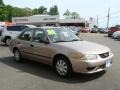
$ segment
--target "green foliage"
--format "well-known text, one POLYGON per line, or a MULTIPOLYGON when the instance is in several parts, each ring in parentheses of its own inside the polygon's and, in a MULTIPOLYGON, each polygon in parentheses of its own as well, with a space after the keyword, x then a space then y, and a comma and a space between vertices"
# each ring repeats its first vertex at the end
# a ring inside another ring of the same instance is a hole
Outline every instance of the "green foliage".
POLYGON ((51 7, 49 13, 51 15, 59 15, 58 9, 57 5, 55 5, 51 7))
POLYGON ((38 9, 36 8, 32 10, 32 14, 35 15, 39 14, 38 13, 38 9))
POLYGON ((32 15, 32 10, 29 8, 23 8, 13 7, 12 14, 13 17, 17 17, 30 16, 32 15))
POLYGON ((79 19, 80 17, 79 13, 75 12, 71 12, 67 9, 63 15, 63 17, 64 15, 66 19, 79 19))
POLYGON ((6 8, 6 13, 7 17, 6 15, 6 21, 7 21, 11 22, 12 20, 12 11, 13 7, 9 5, 7 5, 6 8))
POLYGON ((42 6, 38 8, 38 14, 46 14, 47 12, 47 8, 43 6, 42 6))
POLYGON ((0 5, 4 5, 3 0, 0 0, 0 5))
POLYGON ((95 28, 98 28, 98 26, 96 25, 92 26, 95 28))
POLYGON ((116 25, 115 27, 120 27, 120 25, 116 25))
MULTIPOLYGON (((41 6, 38 8, 33 9, 33 10, 29 8, 25 7, 27 8, 12 7, 14 6, 8 5, 4 5, 3 0, 0 0, 0 21, 7 21, 11 22, 12 21, 12 17, 22 17, 34 15, 41 14, 48 14, 47 9, 46 7, 42 6, 41 6)), ((58 9, 56 5, 50 8, 50 15, 58 15, 59 13, 58 14, 58 9)))
POLYGON ((63 15, 63 17, 64 15, 66 19, 69 19, 71 16, 71 14, 69 10, 67 9, 63 15))
POLYGON ((0 21, 4 21, 5 17, 5 11, 6 13, 5 9, 5 6, 2 0, 0 0, 0 21))
POLYGON ((72 12, 71 14, 71 18, 74 19, 79 19, 80 17, 78 13, 76 12, 72 12))

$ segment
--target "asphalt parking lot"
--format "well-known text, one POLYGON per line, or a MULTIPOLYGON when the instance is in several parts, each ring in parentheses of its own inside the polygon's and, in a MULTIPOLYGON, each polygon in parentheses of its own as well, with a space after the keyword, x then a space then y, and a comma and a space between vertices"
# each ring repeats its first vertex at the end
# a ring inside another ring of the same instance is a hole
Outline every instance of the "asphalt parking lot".
POLYGON ((53 71, 51 67, 38 63, 29 61, 25 61, 24 63, 17 64, 19 63, 14 62, 12 53, 10 52, 8 47, 3 44, 0 44, 0 90, 120 90, 120 41, 106 37, 108 36, 104 34, 93 34, 87 33, 89 34, 84 33, 86 34, 82 34, 79 36, 85 40, 87 40, 99 43, 107 46, 110 47, 115 55, 114 60, 112 67, 107 70, 107 72, 103 72, 95 74, 89 75, 78 74, 74 74, 71 78, 68 78, 64 79, 57 76, 53 71))

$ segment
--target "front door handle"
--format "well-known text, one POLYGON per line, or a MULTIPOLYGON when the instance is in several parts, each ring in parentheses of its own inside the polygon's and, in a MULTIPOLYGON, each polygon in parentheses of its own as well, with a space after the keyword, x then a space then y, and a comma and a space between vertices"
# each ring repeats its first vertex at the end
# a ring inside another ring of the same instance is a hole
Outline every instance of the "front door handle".
POLYGON ((31 44, 30 47, 34 47, 35 46, 31 44))
POLYGON ((20 42, 17 42, 17 44, 20 44, 20 42))

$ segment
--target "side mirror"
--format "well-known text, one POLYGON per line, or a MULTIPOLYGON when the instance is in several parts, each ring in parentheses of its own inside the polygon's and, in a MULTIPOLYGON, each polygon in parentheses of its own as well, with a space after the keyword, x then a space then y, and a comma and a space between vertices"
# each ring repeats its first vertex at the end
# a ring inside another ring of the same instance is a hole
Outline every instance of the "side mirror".
POLYGON ((76 32, 76 36, 79 36, 78 32, 77 34, 76 32))

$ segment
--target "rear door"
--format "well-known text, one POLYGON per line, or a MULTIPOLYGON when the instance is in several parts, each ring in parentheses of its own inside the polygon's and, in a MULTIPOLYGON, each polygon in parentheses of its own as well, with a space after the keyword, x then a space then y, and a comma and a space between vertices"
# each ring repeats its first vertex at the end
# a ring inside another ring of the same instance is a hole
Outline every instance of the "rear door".
POLYGON ((26 30, 17 38, 19 38, 17 43, 18 45, 16 46, 18 46, 21 53, 23 57, 30 59, 34 58, 33 57, 33 48, 31 42, 32 44, 31 40, 32 42, 32 37, 34 29, 31 28, 30 30, 30 28, 26 30))

